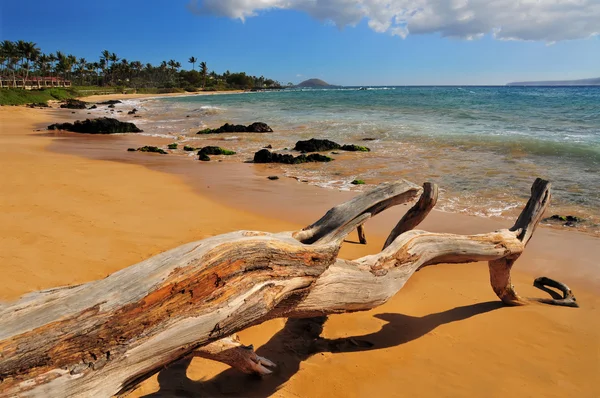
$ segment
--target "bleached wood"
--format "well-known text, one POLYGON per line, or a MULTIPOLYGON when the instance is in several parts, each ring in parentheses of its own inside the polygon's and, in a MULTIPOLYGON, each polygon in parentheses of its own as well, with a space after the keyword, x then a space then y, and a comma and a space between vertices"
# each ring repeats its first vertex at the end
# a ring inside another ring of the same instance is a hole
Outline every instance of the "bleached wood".
MULTIPOLYGON (((421 192, 421 188, 404 180, 382 185, 330 210, 323 218, 301 231, 273 234, 261 232, 239 231, 184 245, 117 272, 104 279, 80 285, 32 293, 13 303, 0 306, 0 396, 22 396, 101 397, 124 393, 168 364, 188 355, 202 356, 225 362, 245 372, 268 373, 272 364, 229 335, 274 317, 305 317, 371 309, 389 300, 420 267, 436 264, 489 260, 492 288, 506 304, 522 304, 527 302, 518 296, 510 283, 510 268, 523 250, 549 202, 549 183, 540 180, 535 182, 529 203, 513 228, 486 234, 465 236, 412 230, 398 235, 382 252, 351 261, 336 258, 344 237, 367 219, 391 206, 411 200, 421 192)), ((405 225, 416 226, 433 205, 421 203, 413 207, 405 225)), ((432 192, 423 194, 420 201, 432 201, 432 192)))

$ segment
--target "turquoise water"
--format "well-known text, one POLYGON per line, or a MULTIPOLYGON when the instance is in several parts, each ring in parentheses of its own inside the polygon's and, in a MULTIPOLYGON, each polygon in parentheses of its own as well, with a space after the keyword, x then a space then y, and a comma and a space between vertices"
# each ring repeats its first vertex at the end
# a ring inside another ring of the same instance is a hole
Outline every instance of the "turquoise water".
POLYGON ((326 90, 296 90, 225 95, 169 98, 146 104, 156 112, 169 114, 168 130, 186 134, 206 125, 211 127, 227 122, 248 124, 255 121, 264 121, 274 128, 275 134, 227 137, 246 160, 264 144, 272 144, 275 149, 283 152, 299 139, 326 138, 342 143, 354 143, 370 146, 373 152, 365 154, 341 153, 332 164, 282 167, 283 173, 314 184, 340 189, 365 189, 351 187, 348 182, 357 177, 373 184, 396 178, 405 178, 418 182, 435 180, 443 190, 439 207, 445 210, 491 216, 513 216, 521 206, 533 179, 538 176, 552 180, 554 187, 553 211, 584 216, 590 228, 596 229, 600 216, 600 87, 571 88, 491 87, 392 87, 361 90, 354 88, 326 90))

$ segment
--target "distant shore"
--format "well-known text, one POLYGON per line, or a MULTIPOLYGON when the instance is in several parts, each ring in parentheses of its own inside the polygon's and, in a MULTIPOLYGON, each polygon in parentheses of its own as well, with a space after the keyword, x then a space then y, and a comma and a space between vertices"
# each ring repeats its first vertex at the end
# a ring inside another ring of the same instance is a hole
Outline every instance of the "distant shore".
POLYGON ((136 99, 144 99, 166 97, 198 96, 207 95, 212 95, 233 94, 246 92, 243 90, 229 90, 227 91, 212 91, 189 93, 190 92, 182 93, 176 93, 154 94, 108 94, 87 96, 79 97, 80 100, 88 102, 95 102, 111 100, 136 99))
MULTIPOLYGON (((384 306, 368 312, 331 316, 322 334, 331 339, 356 336, 373 344, 372 348, 340 353, 327 352, 301 359, 276 334, 283 326, 284 320, 273 320, 240 333, 243 342, 257 346, 260 354, 278 363, 279 371, 260 382, 228 370, 224 365, 197 359, 172 366, 142 384, 131 396, 235 395, 268 396, 353 396, 377 395, 456 396, 493 394, 520 396, 600 396, 600 388, 593 381, 600 368, 598 353, 600 337, 600 274, 596 265, 600 252, 598 237, 540 227, 514 268, 513 283, 523 296, 545 296, 531 285, 533 276, 546 275, 564 281, 572 288, 583 308, 575 309, 536 305, 510 308, 500 306, 489 285, 486 263, 431 266, 417 273, 397 296, 384 306)), ((175 157, 125 152, 126 147, 156 142, 164 146, 168 139, 136 136, 90 136, 32 131, 51 123, 86 117, 85 111, 27 109, 20 106, 0 109, 0 166, 8 172, 4 175, 0 235, 0 300, 13 300, 26 292, 93 280, 185 242, 240 229, 275 231, 299 229, 318 219, 329 208, 354 195, 302 184, 290 179, 269 181, 270 167, 249 164, 201 163, 175 157)), ((418 228, 456 233, 482 233, 513 224, 471 216, 435 212, 418 228)), ((368 245, 344 244, 340 257, 354 258, 379 251, 387 232, 406 208, 398 207, 383 218, 375 218, 366 225, 368 245)), ((159 96, 126 94, 82 98, 87 101, 155 97, 159 96)))

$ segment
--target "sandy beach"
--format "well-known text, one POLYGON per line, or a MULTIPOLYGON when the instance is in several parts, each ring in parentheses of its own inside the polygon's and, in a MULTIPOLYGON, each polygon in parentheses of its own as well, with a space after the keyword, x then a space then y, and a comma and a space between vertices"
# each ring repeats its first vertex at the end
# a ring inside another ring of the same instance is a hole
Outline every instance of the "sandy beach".
MULTIPOLYGON (((319 353, 306 352, 306 327, 280 318, 238 333, 243 341, 279 365, 274 374, 262 380, 245 376, 219 363, 198 359, 180 361, 141 384, 131 397, 213 396, 342 397, 389 396, 598 397, 600 386, 596 380, 600 370, 600 278, 598 263, 600 246, 598 238, 581 233, 539 228, 523 256, 516 263, 512 281, 523 296, 544 296, 530 284, 535 276, 547 275, 570 285, 582 307, 578 309, 539 305, 504 307, 490 288, 487 263, 431 266, 415 274, 400 293, 386 304, 372 311, 332 316, 324 323, 322 337, 341 343, 319 353)), ((33 131, 51 123, 85 117, 85 111, 44 110, 0 106, 0 167, 4 170, 0 208, 0 301, 11 301, 30 291, 95 280, 173 247, 205 237, 241 229, 275 231, 300 229, 319 218, 326 210, 353 195, 307 185, 289 179, 268 181, 269 167, 248 164, 204 163, 124 151, 133 144, 150 141, 149 137, 101 137, 33 131)), ((511 226, 496 220, 434 211, 419 229, 457 233, 480 233, 511 226)), ((367 224, 368 245, 344 244, 340 256, 354 258, 379 251, 388 232, 406 208, 402 206, 367 224)), ((84 99, 90 101, 122 98, 110 95, 84 99)))

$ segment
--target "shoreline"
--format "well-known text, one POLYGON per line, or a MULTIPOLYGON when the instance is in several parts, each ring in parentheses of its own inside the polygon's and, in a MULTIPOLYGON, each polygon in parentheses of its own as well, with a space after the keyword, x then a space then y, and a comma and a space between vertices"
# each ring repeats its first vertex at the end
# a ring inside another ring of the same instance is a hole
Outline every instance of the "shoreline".
MULTIPOLYGON (((331 316, 322 335, 331 339, 353 336, 375 343, 372 349, 338 353, 327 352, 301 359, 276 338, 285 321, 277 319, 239 333, 243 342, 257 346, 259 354, 276 361, 280 369, 264 381, 249 380, 218 363, 197 359, 176 364, 144 383, 130 396, 142 396, 160 391, 155 396, 177 396, 181 394, 276 396, 360 396, 377 393, 390 397, 399 394, 457 396, 487 394, 526 396, 596 396, 600 391, 593 381, 600 368, 598 353, 600 338, 599 297, 593 283, 585 288, 591 274, 575 276, 574 269, 598 259, 597 237, 540 227, 514 269, 513 280, 520 294, 539 297, 544 294, 530 286, 532 271, 562 270, 568 278, 548 273, 570 285, 583 308, 574 309, 535 305, 511 308, 500 306, 489 286, 486 263, 431 266, 415 274, 399 294, 383 306, 368 312, 331 316), (414 383, 424 376, 432 383, 414 383)), ((51 122, 55 112, 63 112, 67 118, 78 116, 65 111, 0 108, 2 119, 0 161, 9 172, 5 182, 9 194, 2 197, 8 211, 1 213, 2 300, 14 299, 23 292, 99 278, 178 244, 237 229, 276 231, 301 228, 323 215, 326 210, 354 193, 340 193, 288 180, 267 181, 268 166, 255 171, 251 164, 195 164, 195 174, 184 174, 178 159, 137 153, 130 159, 122 160, 128 141, 139 137, 89 137, 32 133, 32 126, 51 122), (102 152, 111 147, 114 153, 102 152)), ((460 233, 478 233, 512 225, 488 219, 433 212, 419 228, 460 233)), ((367 224, 368 245, 344 244, 340 257, 350 258, 378 251, 390 224, 396 223, 403 209, 401 205, 385 218, 377 217, 367 224)))
POLYGON ((200 96, 220 95, 231 94, 238 94, 246 92, 245 90, 232 90, 228 91, 216 91, 175 93, 151 94, 106 94, 78 97, 77 99, 87 102, 96 102, 112 100, 135 99, 142 99, 146 100, 150 99, 168 97, 177 97, 200 96))

